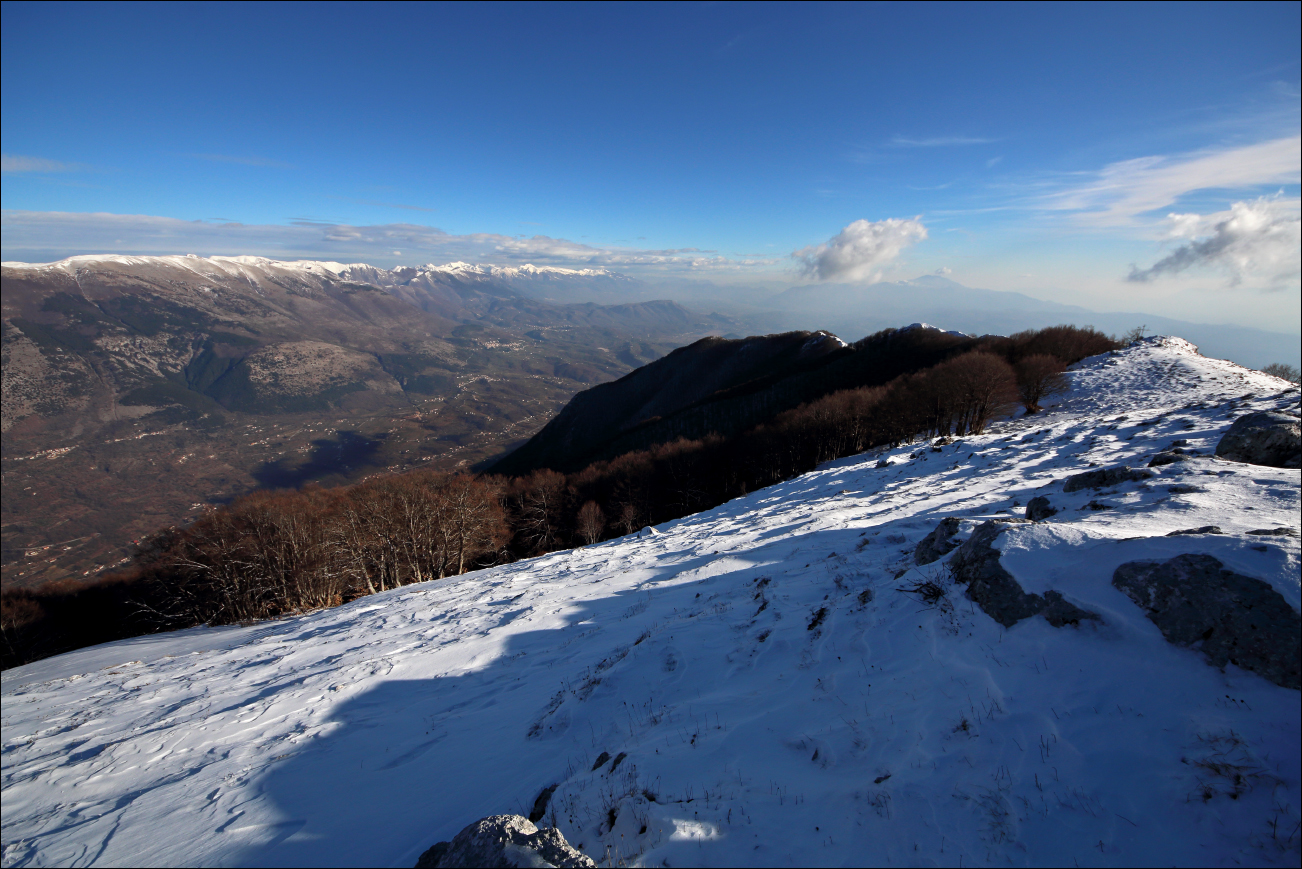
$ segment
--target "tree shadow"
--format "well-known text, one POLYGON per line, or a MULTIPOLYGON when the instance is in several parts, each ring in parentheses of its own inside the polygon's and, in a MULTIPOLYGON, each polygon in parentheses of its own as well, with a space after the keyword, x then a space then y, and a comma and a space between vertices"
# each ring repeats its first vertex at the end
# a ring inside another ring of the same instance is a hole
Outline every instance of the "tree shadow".
MULTIPOLYGON (((691 766, 668 758, 667 740, 677 746, 702 686, 690 674, 702 646, 693 637, 754 643, 752 583, 792 567, 763 543, 754 550, 670 560, 684 553, 666 551, 638 586, 579 603, 555 626, 556 599, 530 600, 538 579, 528 562, 368 597, 352 605, 388 607, 407 600, 387 621, 410 640, 385 645, 411 650, 427 643, 437 657, 406 651, 400 661, 377 657, 365 671, 371 686, 340 702, 334 692, 350 693, 346 673, 318 699, 324 714, 302 727, 303 738, 268 759, 254 790, 275 805, 276 823, 241 827, 237 805, 215 820, 235 840, 219 848, 224 860, 240 865, 413 865, 421 852, 483 816, 508 813, 527 815, 543 788, 561 783, 557 796, 587 794, 567 804, 578 820, 559 825, 570 841, 600 861, 613 838, 626 857, 652 840, 595 836, 601 795, 642 794, 644 787, 663 792, 652 812, 675 813, 676 795, 692 786, 668 780, 691 766), (537 619, 553 626, 507 634, 482 664, 466 658, 486 645, 457 654, 460 640, 537 619), (461 611, 429 609, 409 598, 477 581, 483 589, 466 588, 461 611), (592 764, 602 751, 628 754, 618 773, 592 764), (727 557, 729 568, 696 580, 680 576, 727 557), (462 671, 425 678, 403 678, 431 666, 462 671), (393 678, 371 675, 389 665, 393 678)), ((678 841, 671 824, 659 822, 654 855, 678 866, 709 863, 710 842, 678 841)), ((347 622, 338 621, 302 632, 294 642, 353 644, 343 655, 354 660, 371 639, 359 636, 347 622)), ((850 548, 858 532, 834 530, 792 538, 792 549, 850 548)), ((295 677, 278 688, 264 687, 254 706, 302 705, 305 683, 295 677)), ((788 648, 782 642, 758 640, 764 653, 788 648)), ((792 618, 800 640, 806 640, 805 618, 792 618)), ((682 813, 692 820, 700 803, 682 813)))
POLYGON ((323 438, 312 441, 313 449, 305 462, 299 463, 283 457, 264 464, 252 474, 262 489, 295 489, 309 483, 344 482, 343 477, 364 468, 378 468, 384 465, 379 459, 379 450, 388 433, 367 437, 354 430, 340 430, 331 438, 323 438))

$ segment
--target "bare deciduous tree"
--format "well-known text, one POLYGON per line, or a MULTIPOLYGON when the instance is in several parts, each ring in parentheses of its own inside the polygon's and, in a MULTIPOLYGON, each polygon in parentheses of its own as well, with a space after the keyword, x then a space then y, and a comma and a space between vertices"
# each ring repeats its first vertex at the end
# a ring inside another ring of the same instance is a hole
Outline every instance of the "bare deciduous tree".
POLYGON ((1260 370, 1264 373, 1290 382, 1294 384, 1299 384, 1302 380, 1302 373, 1297 366, 1277 362, 1266 365, 1260 370))
POLYGON ((577 531, 580 537, 588 546, 600 542, 605 526, 605 516, 599 505, 595 501, 589 500, 583 504, 579 511, 576 523, 577 531))
POLYGON ((1016 365, 1017 385, 1018 391, 1027 414, 1037 413, 1041 409, 1040 402, 1048 396, 1065 391, 1068 386, 1064 365, 1056 357, 1046 354, 1036 354, 1023 359, 1016 365))

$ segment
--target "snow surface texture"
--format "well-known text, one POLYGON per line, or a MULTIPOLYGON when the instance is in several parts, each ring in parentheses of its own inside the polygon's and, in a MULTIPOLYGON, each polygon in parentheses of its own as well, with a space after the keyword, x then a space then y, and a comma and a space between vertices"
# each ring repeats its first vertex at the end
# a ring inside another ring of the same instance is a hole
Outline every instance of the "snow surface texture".
POLYGON ((1299 524, 1299 471, 1230 463, 1209 455, 1234 417, 1257 410, 1299 411, 1299 392, 1282 381, 1199 355, 1185 341, 1158 338, 1075 367, 1072 392, 1056 409, 935 450, 924 444, 844 460, 706 512, 623 539, 364 598, 344 607, 250 627, 198 629, 107 644, 10 670, 3 675, 3 864, 8 865, 412 865, 425 849, 487 814, 529 814, 543 788, 557 785, 542 820, 599 861, 653 865, 1298 865, 1300 695, 1233 666, 1215 670, 1196 649, 1173 647, 1110 579, 1120 563, 1207 552, 1235 571, 1264 580, 1299 607, 1298 538, 1245 532, 1299 524), (946 516, 960 517, 960 540, 985 518, 1013 514, 1041 493, 1060 511, 1044 523, 1015 525, 997 539, 1004 565, 1028 592, 1057 591, 1102 621, 1057 629, 1037 615, 1005 631, 949 583, 941 563, 913 567, 913 547, 946 516), (1061 480, 1092 466, 1141 465, 1177 438, 1202 456, 1153 469, 1153 479, 1064 495, 1061 480), (933 607, 900 590, 928 578, 948 591, 933 607), (1165 535, 1212 524, 1225 533, 1165 535))

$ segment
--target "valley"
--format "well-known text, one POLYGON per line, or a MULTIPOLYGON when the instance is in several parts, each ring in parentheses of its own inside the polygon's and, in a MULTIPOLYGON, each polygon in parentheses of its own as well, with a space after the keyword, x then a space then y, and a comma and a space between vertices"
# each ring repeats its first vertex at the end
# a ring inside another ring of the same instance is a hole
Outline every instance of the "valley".
MULTIPOLYGON (((3 587, 34 587, 57 580, 91 578, 125 562, 140 537, 254 489, 349 483, 375 473, 417 467, 471 468, 528 439, 580 389, 616 378, 690 340, 733 327, 729 318, 692 312, 673 302, 559 305, 526 294, 485 269, 439 268, 385 270, 317 263, 282 263, 253 257, 83 257, 39 267, 8 263, 3 268, 3 570, 3 587)), ((611 280, 570 270, 536 268, 526 279, 611 280)))

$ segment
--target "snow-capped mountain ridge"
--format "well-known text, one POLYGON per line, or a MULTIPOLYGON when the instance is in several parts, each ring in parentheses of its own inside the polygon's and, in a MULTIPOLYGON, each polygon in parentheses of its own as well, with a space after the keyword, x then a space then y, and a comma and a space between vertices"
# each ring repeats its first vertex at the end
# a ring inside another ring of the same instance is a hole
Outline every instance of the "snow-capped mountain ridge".
POLYGON ((1210 454, 1232 419, 1256 410, 1300 411, 1296 386, 1197 353, 1186 341, 1154 338, 1074 367, 1071 392, 1054 409, 951 444, 914 444, 848 459, 643 534, 368 597, 338 608, 253 627, 191 630, 86 649, 3 674, 5 866, 86 863, 411 864, 424 849, 484 815, 528 810, 550 790, 545 818, 592 857, 639 865, 1093 864, 1297 865, 1301 800, 1298 694, 1243 669, 1210 667, 1197 649, 1173 646, 1110 580, 1120 564, 1199 553, 1269 585, 1296 610, 1300 603, 1298 537, 1249 532, 1298 527, 1299 471, 1219 461, 1210 454), (988 519, 1015 517, 1038 494, 1059 511, 1046 522, 1010 525, 997 544, 1002 565, 1029 594, 1055 592, 1100 620, 1058 628, 1036 615, 1004 630, 951 583, 940 562, 916 567, 913 548, 946 517, 956 517, 961 540, 988 519), (1065 492, 1063 480, 1090 468, 1140 467, 1179 440, 1188 457, 1112 489, 1065 492))
POLYGON ((244 268, 270 272, 300 271, 318 273, 326 272, 341 278, 373 280, 377 277, 386 276, 394 283, 421 274, 511 279, 601 278, 632 282, 627 276, 602 268, 573 269, 529 264, 514 266, 475 264, 458 261, 443 264, 429 263, 415 267, 400 266, 393 269, 385 269, 364 263, 347 264, 330 261, 297 260, 285 261, 256 256, 211 256, 183 255, 149 256, 94 254, 75 256, 49 263, 4 262, 2 267, 18 269, 56 269, 72 273, 86 266, 109 264, 132 266, 159 264, 184 267, 202 274, 204 267, 230 273, 244 268))

